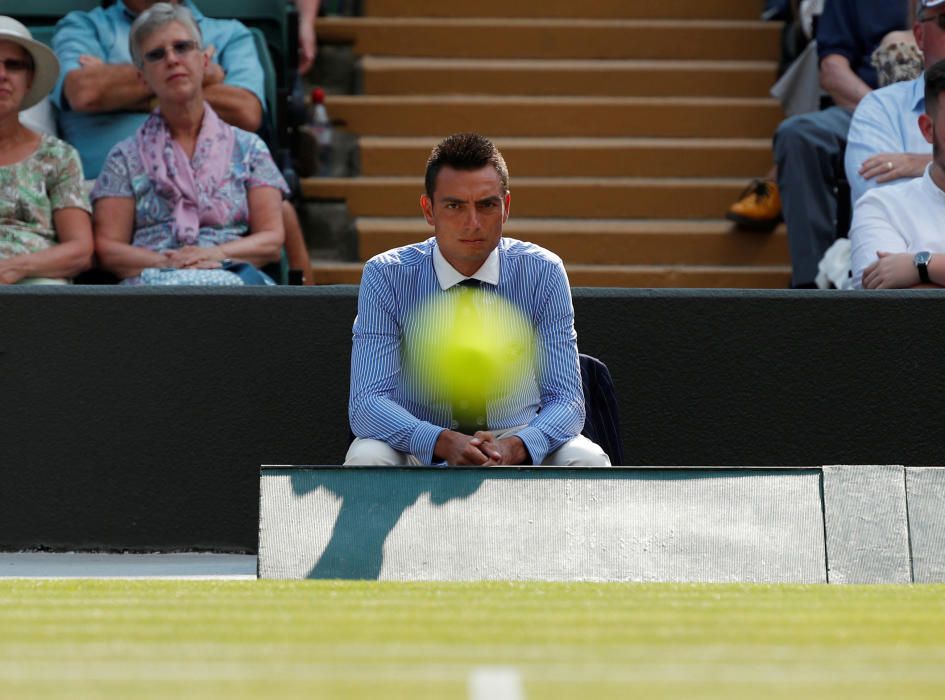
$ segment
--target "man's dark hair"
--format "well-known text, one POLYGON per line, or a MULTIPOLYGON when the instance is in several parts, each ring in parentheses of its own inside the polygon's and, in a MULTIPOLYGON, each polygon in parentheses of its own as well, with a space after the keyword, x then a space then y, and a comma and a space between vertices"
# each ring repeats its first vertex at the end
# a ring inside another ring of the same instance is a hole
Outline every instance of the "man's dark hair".
POLYGON ((930 115, 934 115, 938 108, 938 98, 945 90, 945 59, 938 62, 926 71, 925 76, 925 90, 926 112, 930 115))
POLYGON ((456 170, 473 171, 491 165, 496 171, 500 178, 503 196, 509 190, 509 175, 505 160, 495 145, 485 137, 474 133, 459 133, 447 137, 434 148, 427 162, 425 177, 425 190, 428 197, 433 198, 437 175, 444 165, 456 170))

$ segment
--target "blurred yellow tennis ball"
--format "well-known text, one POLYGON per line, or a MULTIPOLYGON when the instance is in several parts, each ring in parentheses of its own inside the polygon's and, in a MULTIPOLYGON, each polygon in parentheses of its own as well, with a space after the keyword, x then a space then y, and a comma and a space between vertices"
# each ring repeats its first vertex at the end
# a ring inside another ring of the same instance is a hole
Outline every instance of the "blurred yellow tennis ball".
POLYGON ((453 288, 445 294, 437 294, 416 310, 409 321, 403 349, 406 369, 419 392, 427 400, 448 403, 460 411, 484 416, 486 405, 522 390, 534 377, 537 344, 534 328, 528 317, 515 305, 490 290, 465 288, 453 288))

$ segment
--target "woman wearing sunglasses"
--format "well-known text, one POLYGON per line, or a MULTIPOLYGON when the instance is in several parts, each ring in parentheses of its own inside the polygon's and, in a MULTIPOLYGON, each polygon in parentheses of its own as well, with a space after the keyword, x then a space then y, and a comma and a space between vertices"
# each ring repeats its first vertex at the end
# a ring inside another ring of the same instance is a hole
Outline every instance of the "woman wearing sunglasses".
POLYGON ((89 267, 93 250, 90 207, 84 192, 81 164, 74 148, 56 138, 35 133, 20 123, 20 112, 40 102, 49 92, 57 79, 59 68, 57 58, 47 47, 33 39, 26 27, 12 18, 0 16, 0 284, 65 284, 68 279, 89 267))
POLYGON ((251 280, 244 269, 279 260, 284 239, 280 202, 288 189, 263 142, 257 136, 226 124, 203 99, 202 85, 211 61, 202 44, 199 29, 186 7, 159 2, 138 16, 130 30, 130 53, 142 79, 155 95, 156 108, 135 135, 112 148, 92 191, 96 251, 102 265, 130 284, 241 284, 251 280))

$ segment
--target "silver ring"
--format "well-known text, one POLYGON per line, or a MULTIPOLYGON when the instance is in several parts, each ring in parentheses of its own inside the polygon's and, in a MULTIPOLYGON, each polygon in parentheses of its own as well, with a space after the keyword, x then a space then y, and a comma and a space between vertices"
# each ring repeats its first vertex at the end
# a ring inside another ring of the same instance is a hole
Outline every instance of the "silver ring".
POLYGON ((889 161, 887 163, 887 169, 888 171, 892 171, 894 168, 893 162, 889 161))

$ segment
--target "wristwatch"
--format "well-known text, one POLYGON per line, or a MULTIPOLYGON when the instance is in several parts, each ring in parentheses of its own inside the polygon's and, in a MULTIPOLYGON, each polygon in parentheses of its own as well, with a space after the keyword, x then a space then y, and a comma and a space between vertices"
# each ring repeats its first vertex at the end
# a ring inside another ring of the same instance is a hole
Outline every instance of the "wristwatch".
POLYGON ((928 272, 928 266, 932 259, 932 254, 927 251, 922 251, 915 254, 914 258, 914 262, 919 274, 921 283, 926 284, 930 283, 930 280, 928 272))

